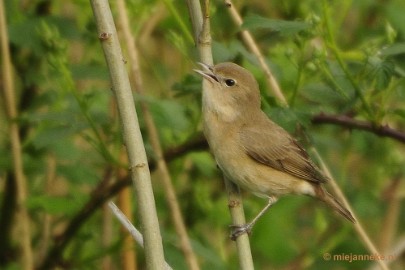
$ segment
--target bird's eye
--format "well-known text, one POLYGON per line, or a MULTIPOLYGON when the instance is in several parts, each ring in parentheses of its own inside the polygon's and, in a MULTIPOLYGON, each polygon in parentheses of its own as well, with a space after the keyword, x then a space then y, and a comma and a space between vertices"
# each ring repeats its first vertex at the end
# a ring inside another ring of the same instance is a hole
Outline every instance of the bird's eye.
POLYGON ((236 83, 236 81, 232 79, 226 79, 225 82, 226 86, 230 87, 235 85, 236 83))

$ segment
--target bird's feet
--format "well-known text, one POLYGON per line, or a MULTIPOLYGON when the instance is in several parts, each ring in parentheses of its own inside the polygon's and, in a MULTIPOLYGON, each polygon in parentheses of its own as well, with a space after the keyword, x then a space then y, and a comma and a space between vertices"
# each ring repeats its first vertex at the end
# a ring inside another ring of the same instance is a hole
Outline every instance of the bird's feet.
POLYGON ((251 233, 251 232, 253 225, 252 223, 246 223, 248 224, 238 225, 230 225, 231 231, 231 232, 230 236, 231 240, 236 241, 237 238, 241 235, 245 233, 247 233, 249 236, 251 233))

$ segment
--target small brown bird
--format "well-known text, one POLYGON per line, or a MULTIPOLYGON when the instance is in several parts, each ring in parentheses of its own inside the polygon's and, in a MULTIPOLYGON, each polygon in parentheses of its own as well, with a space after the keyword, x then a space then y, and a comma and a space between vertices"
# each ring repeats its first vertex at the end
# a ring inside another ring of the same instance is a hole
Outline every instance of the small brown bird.
POLYGON ((255 223, 280 196, 288 194, 302 194, 311 196, 319 199, 350 221, 354 224, 355 220, 352 215, 345 207, 323 188, 322 184, 326 183, 328 179, 311 160, 306 151, 282 128, 269 119, 261 109, 260 93, 257 81, 249 71, 233 63, 222 63, 212 66, 200 63, 204 70, 194 70, 201 75, 210 83, 204 90, 202 104, 204 123, 204 133, 218 165, 226 177, 241 187, 261 197, 266 197, 270 200, 263 210, 249 223, 242 225, 233 225, 234 229, 231 235, 233 239, 246 232, 250 232, 255 223))

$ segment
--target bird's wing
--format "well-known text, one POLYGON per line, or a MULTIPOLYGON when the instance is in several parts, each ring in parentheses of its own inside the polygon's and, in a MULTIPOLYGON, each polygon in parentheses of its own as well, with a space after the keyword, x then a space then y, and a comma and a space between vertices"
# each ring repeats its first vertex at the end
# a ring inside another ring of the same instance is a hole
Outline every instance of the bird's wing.
POLYGON ((247 154, 253 159, 263 164, 305 180, 312 182, 319 183, 326 182, 327 178, 325 177, 311 160, 307 153, 286 131, 266 118, 260 125, 260 129, 254 128, 248 126, 241 129, 240 134, 241 143, 247 154))

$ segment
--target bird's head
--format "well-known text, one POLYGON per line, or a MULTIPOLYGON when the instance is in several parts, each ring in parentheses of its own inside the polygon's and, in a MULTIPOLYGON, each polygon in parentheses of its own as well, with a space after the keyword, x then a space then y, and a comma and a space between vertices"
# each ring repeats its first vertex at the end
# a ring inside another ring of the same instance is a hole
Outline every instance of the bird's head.
POLYGON ((230 62, 226 62, 212 66, 201 63, 198 63, 202 66, 202 70, 194 70, 210 83, 203 94, 206 103, 218 108, 219 107, 228 107, 228 109, 238 111, 243 114, 245 110, 252 109, 260 109, 260 93, 257 81, 249 71, 238 65, 230 62))

